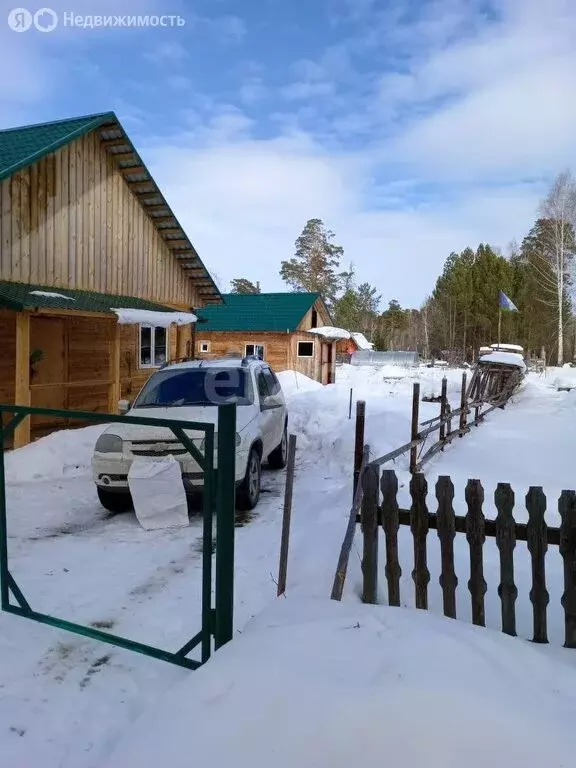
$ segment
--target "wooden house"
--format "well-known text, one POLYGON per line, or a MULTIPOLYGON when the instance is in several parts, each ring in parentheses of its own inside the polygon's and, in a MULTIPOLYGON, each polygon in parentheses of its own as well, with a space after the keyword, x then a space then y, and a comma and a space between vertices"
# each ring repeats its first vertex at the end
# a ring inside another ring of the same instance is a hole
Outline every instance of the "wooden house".
MULTIPOLYGON (((119 398, 134 396, 151 372, 169 358, 191 354, 194 325, 154 325, 160 315, 149 314, 147 323, 119 324, 114 309, 191 313, 207 304, 222 302, 219 290, 113 112, 0 131, 0 399, 1 403, 96 412, 115 412, 119 398)), ((46 418, 33 417, 19 426, 13 443, 18 446, 63 424, 46 418)))
POLYGON ((336 340, 309 331, 331 325, 330 314, 319 293, 288 292, 284 293, 223 294, 223 304, 204 308, 200 313, 200 322, 197 327, 196 357, 214 358, 231 353, 242 355, 257 355, 269 362, 275 371, 295 370, 326 385, 335 381, 336 340))

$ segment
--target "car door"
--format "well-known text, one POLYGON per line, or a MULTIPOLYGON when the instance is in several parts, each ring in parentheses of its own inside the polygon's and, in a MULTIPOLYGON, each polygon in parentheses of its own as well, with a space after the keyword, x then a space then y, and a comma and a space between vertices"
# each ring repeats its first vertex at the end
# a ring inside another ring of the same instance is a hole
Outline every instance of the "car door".
POLYGON ((268 382, 263 368, 259 368, 256 372, 256 383, 260 408, 260 415, 259 419, 260 429, 263 445, 263 458, 266 459, 271 451, 275 448, 278 443, 274 442, 275 438, 274 430, 275 420, 275 409, 265 407, 265 400, 272 394, 269 390, 268 386, 268 382))
POLYGON ((279 406, 271 410, 271 420, 270 425, 272 436, 273 448, 277 447, 281 441, 285 422, 286 410, 283 401, 280 384, 274 373, 269 367, 265 367, 263 371, 269 393, 278 398, 279 406))

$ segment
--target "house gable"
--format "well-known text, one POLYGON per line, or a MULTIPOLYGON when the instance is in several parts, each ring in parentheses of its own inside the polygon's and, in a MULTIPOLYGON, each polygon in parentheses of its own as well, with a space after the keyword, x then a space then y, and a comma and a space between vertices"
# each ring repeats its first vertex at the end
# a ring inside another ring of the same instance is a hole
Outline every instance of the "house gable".
POLYGON ((124 295, 186 307, 222 301, 218 289, 113 112, 0 131, 0 280, 124 295))

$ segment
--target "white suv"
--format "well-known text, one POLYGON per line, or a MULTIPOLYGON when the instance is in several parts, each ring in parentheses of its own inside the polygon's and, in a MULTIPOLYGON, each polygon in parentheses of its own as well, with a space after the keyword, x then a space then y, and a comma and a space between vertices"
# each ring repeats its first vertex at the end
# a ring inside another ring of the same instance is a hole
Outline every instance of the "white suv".
MULTIPOLYGON (((266 460, 271 468, 282 469, 287 461, 287 409, 279 381, 268 364, 257 358, 247 357, 168 364, 149 378, 131 407, 127 401, 120 402, 120 410, 130 416, 182 420, 217 424, 219 403, 233 402, 237 404, 236 465, 236 502, 239 509, 251 509, 258 503, 261 481, 261 463, 266 460)), ((101 504, 109 511, 118 512, 130 509, 132 503, 128 483, 128 473, 134 458, 148 457, 152 460, 171 455, 180 462, 185 489, 190 493, 203 487, 203 475, 200 467, 169 428, 115 423, 107 427, 96 442, 92 463, 93 477, 101 504)), ((190 430, 188 434, 202 452, 203 433, 190 430)), ((217 450, 213 465, 217 467, 217 450)))

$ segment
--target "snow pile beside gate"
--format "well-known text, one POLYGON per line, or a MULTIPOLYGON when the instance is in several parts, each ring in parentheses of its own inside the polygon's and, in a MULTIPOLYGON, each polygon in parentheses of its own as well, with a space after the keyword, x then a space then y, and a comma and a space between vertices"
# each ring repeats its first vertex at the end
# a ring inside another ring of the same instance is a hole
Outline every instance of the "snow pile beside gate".
POLYGON ((23 483, 34 481, 56 480, 61 478, 90 473, 92 455, 96 441, 105 428, 105 423, 83 428, 55 432, 37 441, 15 451, 7 452, 5 458, 6 476, 9 483, 23 483))
POLYGON ((576 732, 573 725, 576 702, 576 672, 561 662, 546 657, 528 643, 492 631, 414 611, 289 598, 279 600, 257 618, 230 645, 220 650, 210 663, 183 682, 141 718, 104 767, 188 768, 192 763, 240 768, 293 768, 298 765, 349 768, 360 760, 363 768, 379 768, 384 764, 414 768, 488 768, 493 765, 535 768, 573 764, 576 747, 576 732))

